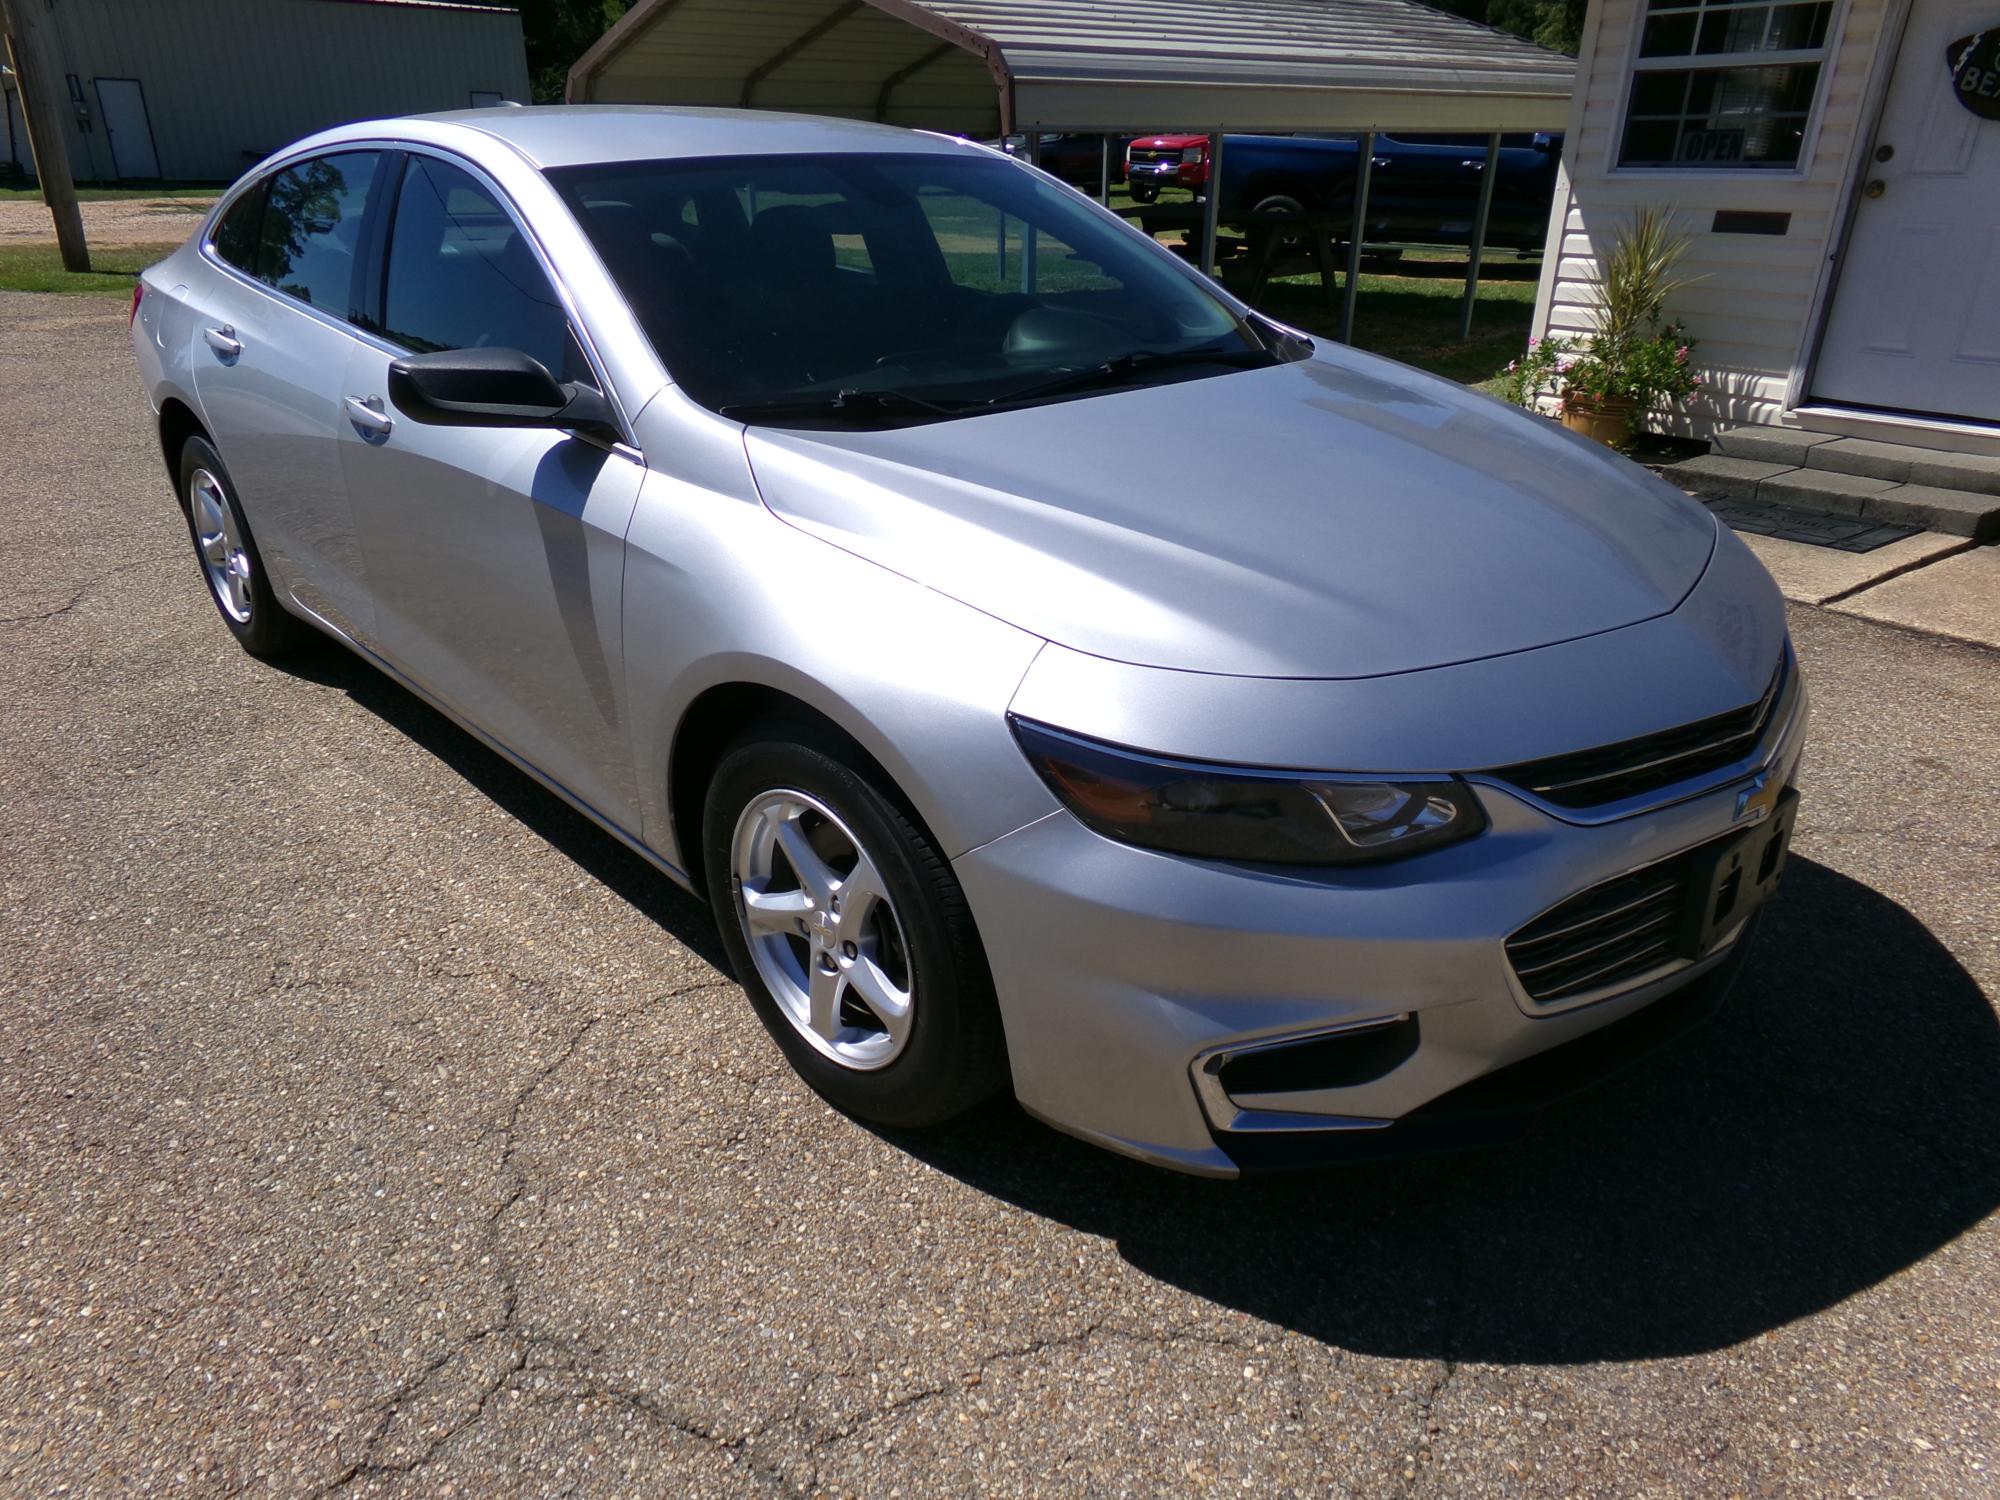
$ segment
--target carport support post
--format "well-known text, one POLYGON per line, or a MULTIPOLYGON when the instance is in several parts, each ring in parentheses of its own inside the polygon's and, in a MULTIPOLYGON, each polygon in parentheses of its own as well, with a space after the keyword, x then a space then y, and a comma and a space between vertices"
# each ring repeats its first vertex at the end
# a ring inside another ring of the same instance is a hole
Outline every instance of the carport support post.
POLYGON ((1207 136, 1209 161, 1207 191, 1203 224, 1203 238, 1200 269, 1212 277, 1215 271, 1217 234, 1219 225, 1220 194, 1219 190, 1223 161, 1224 138, 1219 131, 1207 136))
POLYGON ((89 272, 89 254, 70 163, 66 125, 53 93, 46 85, 57 74, 49 65, 50 53, 40 32, 41 0, 0 0, 0 25, 20 99, 41 192, 53 220, 62 262, 67 272, 89 272))
MULTIPOLYGON (((1023 294, 1032 294, 1035 290, 1037 278, 1037 231, 1034 226, 1024 220, 1022 230, 1022 255, 1021 290, 1023 294)), ((1041 153, 1041 132, 1036 130, 1029 133, 1026 144, 1029 163, 1039 168, 1041 153)))
POLYGON ((1110 202, 1110 135, 1101 136, 1099 200, 1107 208, 1110 202))
POLYGON ((1339 339, 1343 344, 1351 344, 1358 289, 1358 281, 1374 152, 1376 133, 1370 129, 1359 138, 1352 216, 1344 282, 1339 339))
POLYGON ((1487 232, 1497 175, 1501 135, 1496 133, 1489 137, 1482 172, 1478 203, 1470 242, 1467 276, 1461 315, 1460 339, 1462 343, 1470 340, 1477 298, 1484 243, 1487 232))

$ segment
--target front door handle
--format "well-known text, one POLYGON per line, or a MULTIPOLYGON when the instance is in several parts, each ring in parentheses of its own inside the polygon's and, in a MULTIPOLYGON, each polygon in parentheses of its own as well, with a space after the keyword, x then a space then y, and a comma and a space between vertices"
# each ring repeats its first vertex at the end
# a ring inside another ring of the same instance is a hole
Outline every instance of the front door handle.
POLYGON ((348 396, 343 399, 348 418, 366 435, 378 437, 386 436, 393 427, 393 420, 385 413, 382 397, 359 398, 348 396))
POLYGON ((219 356, 225 360, 233 360, 242 354, 243 344, 235 336, 233 327, 226 325, 218 328, 204 328, 204 338, 210 348, 219 356))

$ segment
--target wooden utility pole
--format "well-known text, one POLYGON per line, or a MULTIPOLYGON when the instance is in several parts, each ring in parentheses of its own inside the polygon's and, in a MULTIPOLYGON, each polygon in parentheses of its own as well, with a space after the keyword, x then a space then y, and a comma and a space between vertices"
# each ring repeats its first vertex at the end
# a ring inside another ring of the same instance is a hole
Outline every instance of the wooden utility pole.
POLYGON ((69 157, 67 129, 52 81, 59 75, 50 65, 51 53, 46 45, 41 0, 0 0, 0 31, 4 31, 16 90, 19 94, 41 192, 51 212, 63 264, 70 272, 87 272, 91 265, 69 157))

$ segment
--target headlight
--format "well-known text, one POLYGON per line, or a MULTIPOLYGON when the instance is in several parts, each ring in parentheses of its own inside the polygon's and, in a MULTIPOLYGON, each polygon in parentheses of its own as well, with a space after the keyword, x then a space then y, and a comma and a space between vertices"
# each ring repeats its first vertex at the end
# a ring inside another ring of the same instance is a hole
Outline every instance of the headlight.
POLYGON ((1181 161, 1185 164, 1196 164, 1203 160, 1204 154, 1204 147, 1190 147, 1183 150, 1181 154, 1181 161))
POLYGON ((1130 844, 1197 857, 1240 862, 1329 866, 1375 863, 1406 857, 1469 837, 1485 827, 1484 813, 1470 788, 1455 779, 1382 780, 1241 769, 1163 759, 1061 732, 1020 718, 1009 718, 1018 742, 1034 768, 1062 803, 1093 831, 1130 844))

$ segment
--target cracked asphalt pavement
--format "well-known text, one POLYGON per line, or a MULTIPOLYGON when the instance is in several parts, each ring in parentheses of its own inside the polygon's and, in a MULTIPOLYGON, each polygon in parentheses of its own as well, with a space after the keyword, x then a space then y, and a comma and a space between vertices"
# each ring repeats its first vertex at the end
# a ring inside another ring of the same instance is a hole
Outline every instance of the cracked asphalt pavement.
POLYGON ((726 974, 704 910, 410 696, 331 648, 282 671, 238 653, 202 592, 125 348, 124 308, 101 301, 0 297, 0 421, 8 478, 0 577, 0 1492, 9 1495, 1476 1495, 1991 1495, 2000 1458, 2000 798, 2000 655, 1802 608, 1792 618, 1818 704, 1795 861, 1733 1002, 1709 1028, 1549 1114, 1517 1149, 1239 1185, 1177 1179, 1089 1150, 998 1106, 934 1136, 885 1137, 832 1114, 791 1077, 726 974))

